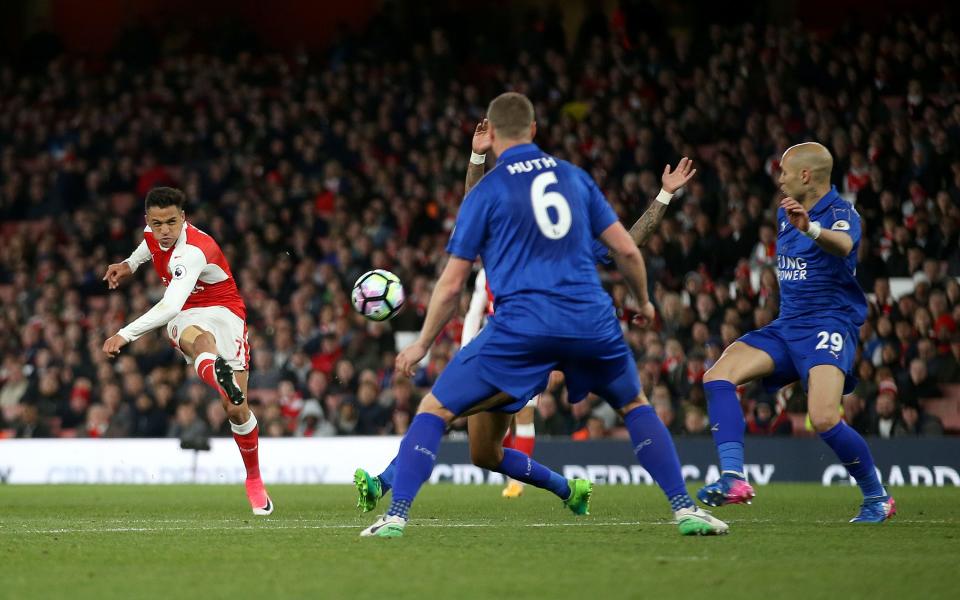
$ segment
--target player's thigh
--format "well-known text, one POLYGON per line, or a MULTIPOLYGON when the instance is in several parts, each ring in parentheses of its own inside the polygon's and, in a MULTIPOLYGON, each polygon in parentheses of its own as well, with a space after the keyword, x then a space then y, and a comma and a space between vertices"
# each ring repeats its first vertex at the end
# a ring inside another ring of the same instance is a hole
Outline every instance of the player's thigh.
POLYGON ((808 393, 808 410, 812 425, 816 431, 821 432, 829 430, 839 422, 840 418, 839 412, 846 375, 841 369, 834 365, 822 364, 810 368, 807 381, 808 393))
POLYGON ((193 357, 200 351, 212 352, 223 358, 234 371, 247 370, 249 362, 249 348, 246 324, 242 319, 224 307, 199 307, 180 312, 167 326, 167 331, 170 338, 186 355, 193 357), (213 337, 215 346, 211 348, 205 346, 201 348, 196 347, 198 340, 203 333, 208 333, 213 337))
MULTIPOLYGON (((738 340, 728 346, 719 359, 704 375, 704 383, 720 380, 729 381, 735 385, 741 384, 771 375, 775 369, 775 358, 777 354, 784 354, 783 359, 788 360, 786 353, 770 348, 762 349, 738 340)), ((772 341, 771 345, 777 342, 772 341)))
POLYGON ((509 349, 504 352, 505 341, 496 339, 493 328, 488 326, 469 345, 457 352, 434 384, 432 394, 444 408, 456 416, 466 416, 488 410, 497 410, 511 414, 517 412, 537 391, 545 386, 552 365, 525 360, 527 355, 521 351, 511 354, 509 349))
POLYGON ((188 325, 179 335, 179 341, 178 345, 182 352, 188 357, 193 359, 202 352, 216 352, 216 339, 213 333, 202 328, 198 325, 188 325), (200 337, 207 333, 208 337, 200 337))
POLYGON ((502 442, 513 418, 512 414, 497 412, 482 412, 468 417, 467 422, 469 443, 472 463, 479 467, 490 469, 496 469, 501 463, 503 456, 502 442))
POLYGON ((619 411, 643 399, 640 382, 632 352, 625 342, 616 342, 612 343, 611 352, 597 359, 567 362, 563 366, 570 403, 580 402, 590 391, 603 398, 615 409, 619 411))

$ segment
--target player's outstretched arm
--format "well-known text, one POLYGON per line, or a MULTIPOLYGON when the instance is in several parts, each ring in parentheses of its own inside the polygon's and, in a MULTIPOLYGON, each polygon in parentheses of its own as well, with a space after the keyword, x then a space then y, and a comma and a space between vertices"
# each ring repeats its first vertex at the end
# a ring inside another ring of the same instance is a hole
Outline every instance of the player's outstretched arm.
POLYGON ((609 249, 611 255, 631 290, 637 299, 640 306, 640 314, 646 322, 651 322, 655 315, 655 310, 649 299, 645 266, 641 253, 622 224, 617 221, 610 225, 601 235, 600 239, 609 249))
POLYGON ((108 285, 108 289, 116 289, 123 280, 135 273, 140 265, 152 259, 152 256, 147 246, 145 240, 141 242, 131 255, 122 262, 109 265, 103 279, 108 285))
POLYGON ((451 256, 435 286, 429 303, 424 325, 417 340, 397 355, 395 366, 398 372, 412 377, 417 364, 423 359, 433 342, 458 308, 460 295, 472 268, 472 262, 455 256, 451 256))
POLYGON ((109 357, 114 357, 124 345, 137 339, 153 329, 165 325, 178 314, 195 287, 201 272, 206 265, 206 259, 201 251, 195 247, 189 246, 182 251, 182 255, 172 267, 171 281, 160 301, 148 311, 107 340, 102 349, 109 357))
POLYGON ((468 165, 466 174, 464 196, 470 191, 483 176, 485 172, 485 156, 492 146, 489 131, 489 124, 487 119, 484 119, 477 124, 472 141, 472 152, 470 161, 468 165))
POLYGON ((783 199, 780 203, 792 225, 797 229, 815 241, 820 248, 831 254, 842 257, 849 255, 853 248, 853 239, 847 233, 826 229, 821 229, 819 223, 812 223, 806 210, 801 204, 792 198, 788 197, 783 199))
POLYGON ((671 199, 676 192, 685 185, 696 173, 691 160, 686 157, 682 157, 675 170, 671 170, 670 164, 666 165, 662 177, 662 189, 654 201, 650 202, 649 206, 631 228, 629 232, 635 244, 640 247, 644 247, 661 222, 671 199))

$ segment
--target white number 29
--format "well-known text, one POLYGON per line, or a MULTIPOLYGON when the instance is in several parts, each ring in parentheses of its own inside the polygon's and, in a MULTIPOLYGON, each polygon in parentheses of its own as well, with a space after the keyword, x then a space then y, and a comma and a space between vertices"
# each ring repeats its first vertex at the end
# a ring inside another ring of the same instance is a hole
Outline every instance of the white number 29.
POLYGON ((843 337, 837 332, 830 333, 826 331, 822 331, 817 334, 820 342, 815 347, 816 350, 827 349, 837 352, 841 351, 843 347, 843 337))
POLYGON ((546 192, 547 186, 558 183, 556 175, 552 170, 539 174, 533 181, 530 192, 532 206, 537 224, 541 231, 547 238, 555 240, 563 238, 569 231, 572 221, 571 210, 565 197, 560 192, 546 192), (553 222, 548 212, 548 207, 553 207, 557 213, 557 221, 553 222))

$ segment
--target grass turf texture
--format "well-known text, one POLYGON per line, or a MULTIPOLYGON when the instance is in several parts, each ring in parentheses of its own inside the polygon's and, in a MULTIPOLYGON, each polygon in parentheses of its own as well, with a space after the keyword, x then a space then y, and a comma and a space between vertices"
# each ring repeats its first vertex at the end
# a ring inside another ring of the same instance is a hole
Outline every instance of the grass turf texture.
POLYGON ((715 514, 731 523, 731 534, 720 538, 683 538, 670 522, 667 502, 653 487, 596 486, 590 516, 576 518, 550 494, 529 488, 520 500, 504 500, 495 486, 427 486, 414 506, 413 519, 402 539, 359 539, 358 534, 378 513, 358 514, 353 486, 273 486, 269 489, 278 509, 271 517, 252 517, 241 486, 0 486, 0 598, 305 598, 573 598, 753 598, 956 598, 956 571, 960 556, 960 489, 894 488, 900 515, 880 526, 846 524, 860 502, 856 488, 779 484, 759 488, 754 505, 717 508, 715 514))

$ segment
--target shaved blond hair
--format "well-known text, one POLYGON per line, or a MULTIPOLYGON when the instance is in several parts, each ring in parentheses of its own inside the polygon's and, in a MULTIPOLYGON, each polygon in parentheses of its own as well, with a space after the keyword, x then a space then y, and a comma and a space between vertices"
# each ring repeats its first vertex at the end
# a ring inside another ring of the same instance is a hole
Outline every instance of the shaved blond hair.
POLYGON ((829 182, 833 166, 833 158, 829 151, 822 144, 815 142, 805 142, 790 147, 782 154, 781 164, 785 164, 789 157, 792 170, 809 170, 812 180, 818 183, 824 183, 829 182))

